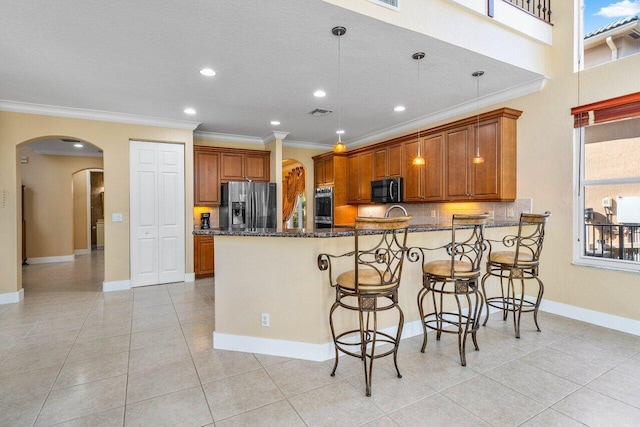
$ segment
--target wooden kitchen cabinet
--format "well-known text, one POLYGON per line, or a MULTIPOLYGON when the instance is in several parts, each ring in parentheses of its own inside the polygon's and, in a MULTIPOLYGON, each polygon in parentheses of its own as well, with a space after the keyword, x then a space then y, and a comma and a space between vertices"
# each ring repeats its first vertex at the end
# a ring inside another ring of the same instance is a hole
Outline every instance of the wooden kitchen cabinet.
POLYGON ((214 240, 213 236, 197 235, 194 238, 194 271, 196 277, 205 277, 214 275, 214 240))
POLYGON ((194 154, 194 205, 199 206, 220 206, 220 191, 219 168, 220 155, 218 152, 202 151, 195 149, 194 154))
POLYGON ((371 199, 371 182, 373 178, 374 156, 374 151, 367 151, 348 156, 348 203, 353 204, 366 203, 370 203, 371 199))
POLYGON ((334 156, 332 155, 314 159, 314 182, 316 187, 323 186, 329 186, 334 184, 334 179, 335 173, 334 169, 335 165, 334 156))
POLYGON ((478 126, 474 123, 462 128, 453 129, 446 132, 446 163, 447 177, 446 196, 447 200, 479 200, 503 201, 516 200, 516 134, 515 119, 502 116, 489 119, 481 120, 478 126), (472 159, 476 152, 476 135, 478 140, 480 154, 484 158, 484 162, 480 164, 473 164, 472 159))
POLYGON ((261 181, 268 182, 270 177, 270 151, 246 150, 235 150, 232 152, 221 152, 220 182, 244 180, 246 178, 256 181, 261 181))
POLYGON ((399 143, 378 148, 374 152, 374 156, 373 179, 381 179, 395 177, 402 177, 403 157, 403 145, 399 143))
POLYGON ((419 140, 415 139, 407 141, 403 144, 404 162, 404 202, 435 202, 444 200, 444 133, 440 133, 423 137, 419 140), (420 152, 425 161, 425 165, 413 165, 413 159, 418 155, 418 144, 420 144, 420 152))

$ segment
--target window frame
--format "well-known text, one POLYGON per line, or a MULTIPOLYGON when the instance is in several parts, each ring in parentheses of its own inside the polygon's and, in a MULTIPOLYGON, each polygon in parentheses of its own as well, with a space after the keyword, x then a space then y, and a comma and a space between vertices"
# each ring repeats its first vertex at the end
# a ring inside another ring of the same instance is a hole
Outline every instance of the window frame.
POLYGON ((585 203, 585 188, 600 185, 640 183, 640 176, 585 180, 585 135, 586 127, 595 124, 619 121, 624 119, 640 117, 640 92, 635 93, 573 108, 571 112, 574 118, 574 145, 573 168, 574 173, 573 222, 573 264, 584 266, 638 273, 640 272, 640 262, 636 261, 588 256, 584 251, 584 242, 586 238, 584 213, 585 203))

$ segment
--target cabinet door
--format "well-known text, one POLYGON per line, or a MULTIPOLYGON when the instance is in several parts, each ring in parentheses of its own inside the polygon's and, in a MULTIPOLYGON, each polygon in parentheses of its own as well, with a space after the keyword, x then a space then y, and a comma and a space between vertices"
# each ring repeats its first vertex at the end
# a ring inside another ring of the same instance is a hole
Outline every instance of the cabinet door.
POLYGON ((383 149, 376 150, 374 154, 374 167, 373 171, 374 179, 384 179, 387 175, 387 148, 381 148, 383 149))
POLYGON ((213 236, 202 236, 198 235, 194 237, 194 272, 197 277, 214 276, 214 241, 213 236))
POLYGON ((424 170, 424 187, 423 200, 428 201, 444 201, 444 134, 441 134, 430 136, 423 139, 422 151, 426 163, 422 167, 424 170))
POLYGON ((221 162, 220 175, 221 181, 229 181, 231 180, 236 181, 244 179, 244 172, 243 168, 244 164, 244 155, 239 153, 227 153, 223 152, 221 155, 221 162))
POLYGON ((392 177, 402 177, 402 144, 397 144, 387 148, 387 176, 392 177))
POLYGON ((329 185, 334 183, 334 157, 330 157, 325 159, 324 158, 323 164, 324 162, 324 183, 325 185, 329 185))
POLYGON ((469 178, 467 173, 467 169, 471 163, 471 157, 469 157, 469 127, 465 127, 451 130, 446 132, 446 197, 450 200, 469 199, 471 195, 471 188, 469 184, 469 178))
POLYGON ((195 206, 218 206, 220 203, 220 188, 218 172, 219 168, 219 153, 203 152, 194 152, 194 174, 195 178, 194 199, 195 206))
POLYGON ((359 200, 361 202, 371 202, 371 182, 373 178, 374 156, 374 152, 369 152, 360 154, 360 166, 359 170, 360 174, 359 179, 360 183, 359 200))
MULTIPOLYGON (((420 141, 416 140, 407 141, 403 144, 404 164, 404 201, 408 202, 415 201, 423 201, 424 193, 424 165, 420 166, 413 165, 413 160, 418 154, 418 146, 424 142, 420 141)), ((424 147, 421 145, 420 150, 422 155, 424 155, 424 147)))
MULTIPOLYGON (((500 155, 501 151, 500 149, 498 120, 488 122, 480 123, 478 133, 479 151, 485 162, 478 164, 471 164, 470 169, 473 179, 473 190, 472 194, 474 199, 496 199, 500 197, 500 194, 498 166, 501 162, 500 155)), ((469 144, 472 151, 475 155, 475 138, 473 143, 469 144)))
POLYGON ((255 181, 263 181, 268 182, 270 177, 270 164, 269 166, 270 159, 269 155, 257 154, 244 154, 244 176, 255 181))
POLYGON ((315 187, 318 187, 324 184, 324 168, 325 164, 324 160, 320 159, 321 160, 315 160, 314 163, 314 179, 315 187))
POLYGON ((360 163, 358 155, 348 157, 348 203, 358 203, 360 198, 360 163))

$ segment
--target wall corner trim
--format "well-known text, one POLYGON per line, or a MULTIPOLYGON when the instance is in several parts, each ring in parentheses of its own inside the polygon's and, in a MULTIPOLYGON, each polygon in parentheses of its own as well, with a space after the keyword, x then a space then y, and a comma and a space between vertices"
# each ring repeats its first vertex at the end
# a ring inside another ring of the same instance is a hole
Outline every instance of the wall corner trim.
POLYGON ((117 281, 103 282, 103 292, 110 292, 114 291, 127 290, 131 289, 131 284, 130 280, 120 280, 122 281, 117 281))
POLYGON ((0 293, 0 305, 5 304, 17 303, 23 300, 24 298, 24 289, 20 289, 20 290, 16 292, 4 293, 0 293))

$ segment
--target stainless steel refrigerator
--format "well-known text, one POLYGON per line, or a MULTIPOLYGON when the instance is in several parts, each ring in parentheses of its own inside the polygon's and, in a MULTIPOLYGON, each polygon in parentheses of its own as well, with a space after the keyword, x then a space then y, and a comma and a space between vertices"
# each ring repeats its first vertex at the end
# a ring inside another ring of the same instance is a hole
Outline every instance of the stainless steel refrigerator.
POLYGON ((276 183, 235 181, 221 184, 221 205, 219 211, 219 220, 220 228, 227 229, 252 230, 257 229, 276 228, 276 183))

